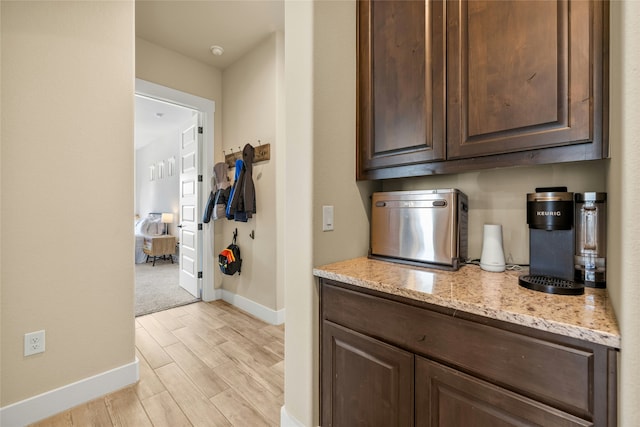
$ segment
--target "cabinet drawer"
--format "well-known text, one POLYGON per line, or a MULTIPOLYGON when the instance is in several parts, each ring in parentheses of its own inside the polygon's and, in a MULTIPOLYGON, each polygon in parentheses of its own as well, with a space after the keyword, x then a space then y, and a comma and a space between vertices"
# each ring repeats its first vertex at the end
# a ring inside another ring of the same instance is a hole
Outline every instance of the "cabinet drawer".
POLYGON ((447 315, 426 309, 405 304, 331 285, 329 281, 323 281, 322 294, 322 318, 429 358, 484 379, 500 386, 585 418, 592 418, 594 410, 594 346, 587 343, 582 347, 560 344, 560 338, 554 342, 447 315))

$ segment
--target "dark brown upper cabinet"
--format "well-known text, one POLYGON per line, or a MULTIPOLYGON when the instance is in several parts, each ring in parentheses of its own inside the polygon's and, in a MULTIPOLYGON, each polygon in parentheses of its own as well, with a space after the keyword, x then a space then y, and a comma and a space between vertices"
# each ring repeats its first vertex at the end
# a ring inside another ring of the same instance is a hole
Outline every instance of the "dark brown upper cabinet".
POLYGON ((608 157, 608 2, 596 0, 534 1, 465 1, 461 0, 413 2, 382 0, 363 0, 358 2, 358 179, 378 179, 461 172, 486 168, 600 159, 608 157))
POLYGON ((358 146, 358 179, 367 179, 369 173, 391 167, 406 167, 445 158, 444 136, 445 128, 445 25, 444 4, 440 2, 372 0, 358 2, 358 146))

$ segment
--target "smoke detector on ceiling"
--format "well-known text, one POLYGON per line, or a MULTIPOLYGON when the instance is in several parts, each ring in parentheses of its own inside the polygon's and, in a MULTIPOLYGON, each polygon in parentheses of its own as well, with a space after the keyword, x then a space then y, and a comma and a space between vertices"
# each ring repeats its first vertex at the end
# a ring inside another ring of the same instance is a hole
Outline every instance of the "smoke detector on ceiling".
POLYGON ((224 49, 220 46, 216 45, 212 45, 210 48, 212 54, 216 56, 220 56, 224 53, 224 49))

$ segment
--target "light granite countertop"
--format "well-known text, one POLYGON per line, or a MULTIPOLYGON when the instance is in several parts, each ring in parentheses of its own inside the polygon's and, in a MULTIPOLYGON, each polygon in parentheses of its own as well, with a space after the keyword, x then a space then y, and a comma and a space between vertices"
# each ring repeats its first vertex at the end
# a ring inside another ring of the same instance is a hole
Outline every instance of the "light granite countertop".
POLYGON ((518 284, 518 276, 527 271, 508 271, 501 273, 487 272, 474 265, 466 265, 454 272, 405 265, 362 257, 314 268, 312 273, 316 276, 449 308, 588 341, 620 349, 621 338, 614 312, 605 289, 585 288, 585 295, 573 296, 548 294, 527 289, 518 284))

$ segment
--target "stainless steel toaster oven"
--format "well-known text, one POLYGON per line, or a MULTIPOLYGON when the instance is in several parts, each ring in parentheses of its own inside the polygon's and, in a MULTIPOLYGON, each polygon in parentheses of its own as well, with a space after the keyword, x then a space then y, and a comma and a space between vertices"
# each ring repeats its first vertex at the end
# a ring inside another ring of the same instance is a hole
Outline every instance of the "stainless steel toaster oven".
POLYGON ((372 195, 372 206, 370 244, 370 257, 403 263, 419 265, 451 270, 457 270, 467 257, 468 247, 468 197, 458 189, 437 189, 432 190, 385 192, 377 192, 372 195))

